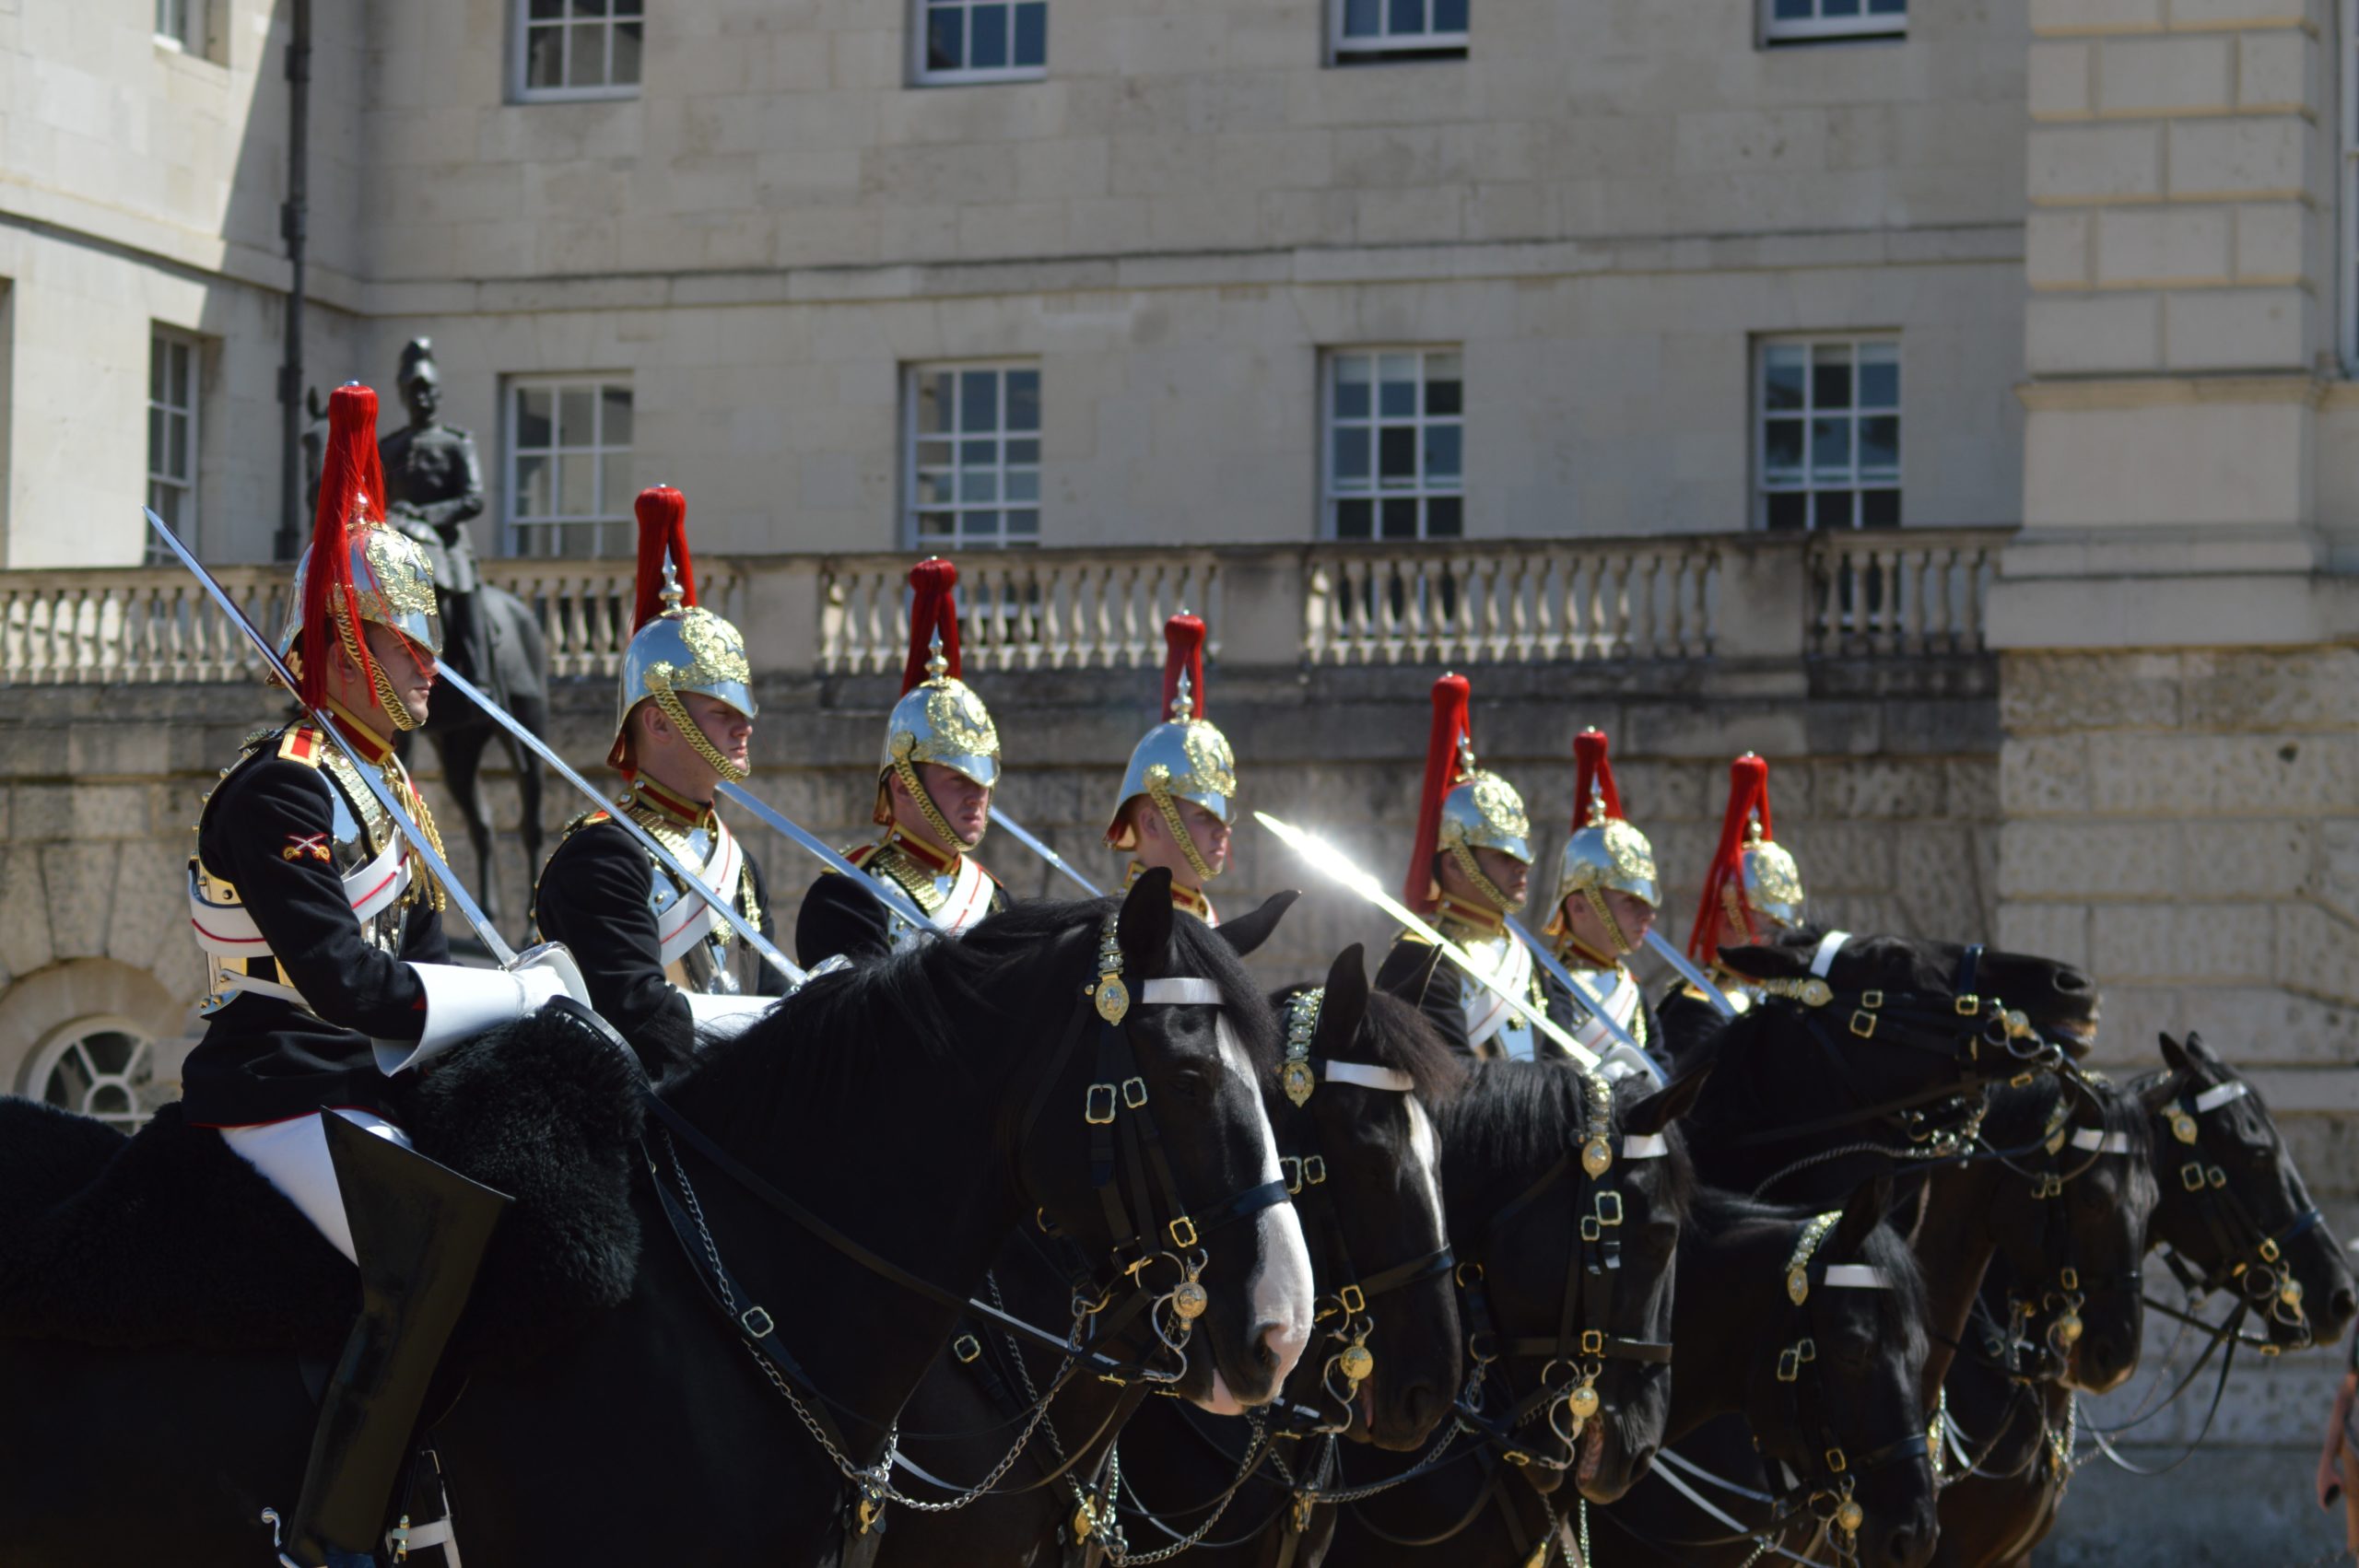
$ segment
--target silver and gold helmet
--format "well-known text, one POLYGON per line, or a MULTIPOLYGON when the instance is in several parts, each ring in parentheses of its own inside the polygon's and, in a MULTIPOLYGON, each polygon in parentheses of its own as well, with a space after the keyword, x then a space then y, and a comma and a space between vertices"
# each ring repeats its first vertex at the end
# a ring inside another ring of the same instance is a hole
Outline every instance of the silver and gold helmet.
POLYGON ((1656 908, 1661 901, 1654 852, 1649 838, 1624 817, 1621 800, 1609 761, 1607 736, 1591 729, 1575 738, 1576 797, 1571 833, 1562 853, 1554 907, 1560 911, 1566 898, 1580 894, 1605 916, 1609 930, 1619 930, 1604 908, 1602 895, 1609 890, 1625 893, 1656 908))
POLYGON ((422 545, 383 521, 384 481, 376 437, 378 404, 373 390, 354 381, 333 392, 312 537, 297 567, 287 619, 276 646, 282 658, 299 654, 299 696, 314 709, 323 701, 328 636, 334 635, 358 665, 370 672, 378 700, 399 730, 418 725, 362 644, 356 620, 387 626, 428 655, 440 655, 442 640, 430 562, 422 545))
POLYGON ((1760 941, 1803 923, 1805 894, 1798 865, 1789 851, 1774 840, 1766 761, 1749 752, 1731 763, 1731 790, 1719 842, 1704 890, 1704 903, 1688 947, 1699 963, 1715 963, 1720 944, 1760 941))
POLYGON ((731 621, 698 605, 693 567, 685 534, 685 497, 676 488, 660 485, 641 491, 635 507, 640 531, 633 635, 624 652, 618 685, 615 740, 608 762, 618 769, 626 766, 628 725, 633 709, 652 700, 705 761, 728 781, 742 782, 748 771, 724 756, 687 711, 680 694, 692 692, 716 698, 749 720, 757 715, 744 638, 731 621))
POLYGON ((1432 872, 1433 856, 1449 853, 1477 888, 1505 912, 1518 906, 1482 872, 1472 851, 1482 847, 1504 852, 1526 865, 1533 863, 1528 814, 1520 795, 1508 780, 1479 766, 1471 741, 1471 685, 1463 675, 1449 673, 1437 680, 1432 693, 1433 712, 1417 834, 1403 892, 1404 902, 1423 913, 1437 907, 1440 888, 1432 872))
POLYGON ((1121 851, 1136 848, 1138 835, 1130 816, 1131 803, 1144 796, 1161 811, 1184 855, 1200 878, 1209 879, 1217 873, 1203 861, 1174 803, 1182 801, 1200 805, 1227 825, 1235 825, 1237 784, 1233 752, 1223 731, 1202 717, 1204 622, 1182 611, 1168 619, 1164 688, 1167 720, 1151 729, 1133 751, 1106 837, 1109 847, 1121 851))
POLYGON ((975 848, 951 828, 915 772, 917 765, 929 763, 949 768, 985 789, 996 787, 1001 768, 1000 742, 992 718, 979 696, 962 682, 957 629, 955 564, 931 557, 911 569, 910 650, 904 668, 903 693, 889 715, 880 758, 874 819, 880 826, 891 824, 887 780, 898 773, 945 847, 975 848))

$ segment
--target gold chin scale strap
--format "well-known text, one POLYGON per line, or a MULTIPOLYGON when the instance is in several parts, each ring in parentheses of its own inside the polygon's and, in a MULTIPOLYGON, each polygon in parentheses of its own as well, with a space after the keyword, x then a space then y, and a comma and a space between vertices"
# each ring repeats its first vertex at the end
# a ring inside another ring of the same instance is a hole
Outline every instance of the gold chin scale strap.
POLYGON ((652 698, 668 720, 675 725, 696 753, 725 781, 742 784, 749 776, 749 768, 729 762, 688 713, 676 693, 667 685, 657 684, 654 672, 651 671, 649 680, 652 698))
POLYGON ((1471 849, 1461 841, 1453 841, 1448 848, 1452 859, 1476 889, 1502 913, 1511 913, 1520 907, 1482 871, 1471 849))
POLYGON ((1593 884, 1581 890, 1584 899, 1602 923, 1608 940, 1613 945, 1613 954, 1616 959, 1634 951, 1636 945, 1629 941, 1600 888, 1593 884))
POLYGON ((896 755, 892 766, 893 769, 917 804, 941 846, 953 847, 963 852, 971 852, 980 842, 982 835, 970 841, 957 832, 943 814, 905 755, 896 755))
POLYGON ((1169 770, 1160 763, 1150 767, 1147 774, 1148 792, 1189 864, 1200 880, 1199 886, 1218 875, 1206 862, 1199 851, 1192 836, 1181 816, 1175 798, 1169 789, 1169 770))

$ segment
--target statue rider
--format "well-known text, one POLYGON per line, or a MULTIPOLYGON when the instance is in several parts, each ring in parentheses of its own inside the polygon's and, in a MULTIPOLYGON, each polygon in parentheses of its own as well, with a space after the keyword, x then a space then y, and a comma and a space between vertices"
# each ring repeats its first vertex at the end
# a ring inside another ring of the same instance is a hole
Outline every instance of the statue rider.
POLYGON ((485 488, 477 450, 470 432, 439 421, 440 379, 429 338, 411 340, 402 351, 398 385, 411 421, 379 442, 387 491, 386 521, 423 546, 433 575, 449 661, 499 696, 479 605, 480 580, 475 550, 466 525, 485 509, 485 488))

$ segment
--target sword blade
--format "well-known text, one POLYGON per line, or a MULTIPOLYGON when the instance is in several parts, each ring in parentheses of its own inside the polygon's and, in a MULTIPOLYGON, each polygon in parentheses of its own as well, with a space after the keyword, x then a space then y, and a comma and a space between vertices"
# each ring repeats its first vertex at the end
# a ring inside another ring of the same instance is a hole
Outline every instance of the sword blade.
MULTIPOLYGON (((785 977, 791 986, 801 987, 808 974, 793 963, 743 916, 732 900, 709 885, 702 878, 688 872, 663 844, 624 812, 613 812, 609 820, 623 829, 687 891, 701 899, 747 946, 785 977)), ((602 809, 611 809, 612 802, 540 738, 459 673, 446 665, 440 667, 438 679, 465 696, 570 785, 602 809)))
POLYGON ((767 804, 741 785, 724 780, 719 785, 720 792, 776 831, 816 857, 831 869, 852 878, 855 884, 882 903, 887 909, 918 929, 941 934, 941 928, 898 888, 867 874, 791 818, 767 804))
POLYGON ((450 903, 475 931, 487 951, 504 969, 515 965, 517 955, 407 811, 386 786, 376 766, 361 756, 331 719, 301 703, 299 685, 269 640, 255 627, 227 591, 153 509, 143 509, 147 522, 179 561, 194 575, 229 621, 254 647, 269 669, 314 723, 344 755, 431 876, 440 883, 450 903))
POLYGON ((1508 930, 1529 951, 1544 971, 1565 987, 1615 1039, 1644 1056, 1643 1049, 1628 1031, 1606 1011, 1603 1001, 1563 965, 1517 918, 1508 915, 1504 919, 1508 930))
POLYGON ((1465 951, 1383 890, 1376 880, 1323 839, 1258 810, 1254 819, 1283 840, 1316 870, 1379 909, 1410 930, 1430 942, 1458 967, 1507 1003, 1513 1012, 1567 1052, 1584 1070, 1596 1070, 1601 1059, 1523 999, 1504 987, 1465 951))
POLYGON ((1736 1010, 1719 988, 1713 984, 1687 956, 1658 932, 1649 928, 1645 939, 1648 945, 1699 992, 1722 1018, 1731 1018, 1736 1016, 1736 1010))
POLYGON ((1102 891, 1076 870, 1050 847, 1008 816, 994 804, 990 811, 990 820, 1085 890, 1093 897, 1103 896, 1102 891))

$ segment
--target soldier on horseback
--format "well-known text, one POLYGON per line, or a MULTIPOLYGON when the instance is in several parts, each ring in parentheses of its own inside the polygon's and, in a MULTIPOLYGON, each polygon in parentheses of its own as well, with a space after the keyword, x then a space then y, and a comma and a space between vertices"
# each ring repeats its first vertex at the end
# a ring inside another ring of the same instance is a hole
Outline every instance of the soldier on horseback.
MULTIPOLYGON (((932 557, 911 569, 910 644, 899 699, 892 709, 880 761, 873 817, 884 833, 876 842, 846 849, 844 856, 865 874, 900 889, 945 933, 960 934, 1008 904, 1003 885, 972 855, 988 828, 992 793, 1000 775, 1000 744, 994 723, 980 698, 961 681, 954 564, 932 557)), ((798 959, 808 967, 838 954, 858 962, 908 947, 919 938, 918 930, 830 870, 804 895, 796 930, 798 959)))
MULTIPOLYGON (((208 964, 207 1031, 184 1067, 185 1115, 192 1125, 211 1127, 346 1256, 364 1264, 364 1317, 327 1390, 286 1550, 304 1568, 338 1561, 368 1562, 426 1387, 469 1289, 500 1200, 418 1155, 395 1155, 363 1137, 370 1190, 347 1192, 330 1148, 352 1136, 327 1125, 328 1113, 401 1150, 409 1140, 392 1118, 389 1076, 579 986, 559 953, 511 971, 451 965, 440 912, 444 897, 343 748, 309 717, 252 737, 204 804, 187 882, 193 925, 208 964)), ((431 819, 392 741, 424 719, 440 643, 432 571, 417 544, 385 523, 373 392, 351 384, 334 392, 312 544, 298 568, 281 647, 311 714, 323 716, 432 840, 431 819)))
MULTIPOLYGON (((1745 1011, 1763 995, 1757 984, 1728 968, 1719 956, 1721 945, 1768 942, 1803 924, 1805 893, 1794 857, 1775 840, 1766 759, 1748 752, 1731 762, 1730 794, 1719 845, 1705 883, 1697 918, 1686 948, 1737 1012, 1745 1011)), ((1685 995, 1696 996, 1691 985, 1681 989, 1685 995)))
POLYGON ((718 785, 745 779, 756 705, 742 635, 729 621, 698 605, 680 490, 660 486, 640 492, 636 508, 640 529, 634 635, 625 653, 619 682, 616 729, 608 761, 628 783, 611 809, 592 810, 568 825, 536 886, 534 913, 542 937, 567 944, 582 965, 594 1007, 623 1034, 652 1073, 687 1061, 699 1028, 740 1028, 784 989, 780 977, 765 964, 757 977, 739 973, 740 949, 728 927, 613 819, 624 813, 666 847, 679 864, 729 901, 766 937, 775 930, 760 870, 713 810, 718 785))
MULTIPOLYGON (((1575 737, 1576 776, 1572 830, 1562 852, 1551 918, 1542 933, 1553 941, 1555 956, 1599 999, 1604 1010, 1641 1048, 1660 1059, 1661 1032, 1625 960, 1644 942, 1656 917, 1660 899, 1654 854, 1649 838, 1625 817, 1605 733, 1590 728, 1575 737)), ((1625 1061, 1617 1071, 1614 1054, 1627 1051, 1577 998, 1569 999, 1573 1019, 1567 1025, 1585 1046, 1607 1058, 1604 1070, 1609 1077, 1643 1066, 1625 1061)))
POLYGON ((1228 862, 1237 787, 1232 749, 1223 732, 1203 718, 1204 622, 1182 611, 1168 620, 1163 699, 1167 719, 1151 729, 1133 750, 1121 789, 1118 805, 1106 835, 1109 847, 1132 854, 1122 884, 1125 890, 1145 871, 1157 866, 1170 872, 1173 905, 1215 926, 1219 921, 1203 886, 1225 870, 1228 862))

